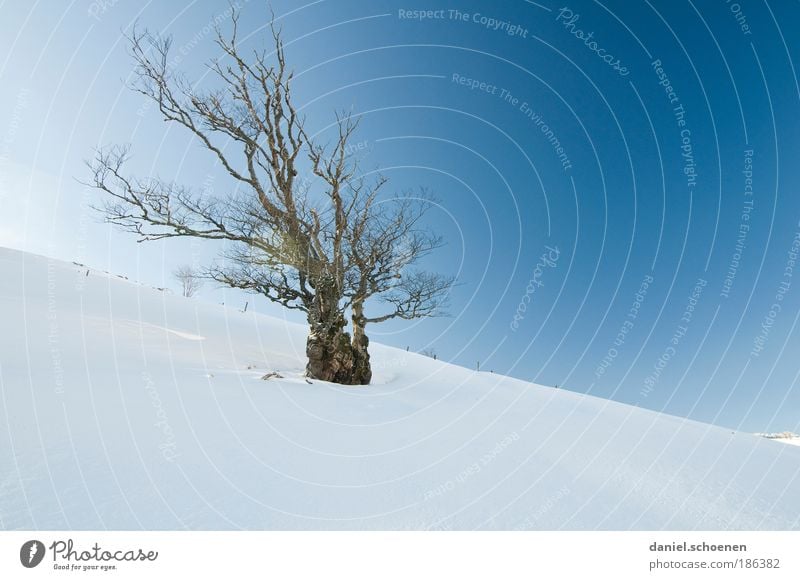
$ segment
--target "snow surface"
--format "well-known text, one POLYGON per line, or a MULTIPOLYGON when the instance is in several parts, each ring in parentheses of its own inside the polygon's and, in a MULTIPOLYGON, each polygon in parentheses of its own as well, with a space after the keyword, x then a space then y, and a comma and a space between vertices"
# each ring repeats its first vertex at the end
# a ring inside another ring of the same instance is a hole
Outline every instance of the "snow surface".
POLYGON ((97 529, 784 529, 800 527, 800 448, 611 401, 463 368, 378 344, 372 346, 376 381, 370 387, 343 387, 302 378, 305 328, 277 319, 176 296, 98 272, 28 254, 0 249, 0 528, 97 529), (285 377, 260 380, 273 370, 285 377))
POLYGON ((793 433, 786 432, 782 433, 760 433, 755 435, 763 437, 769 440, 778 442, 790 445, 800 446, 800 436, 793 433))

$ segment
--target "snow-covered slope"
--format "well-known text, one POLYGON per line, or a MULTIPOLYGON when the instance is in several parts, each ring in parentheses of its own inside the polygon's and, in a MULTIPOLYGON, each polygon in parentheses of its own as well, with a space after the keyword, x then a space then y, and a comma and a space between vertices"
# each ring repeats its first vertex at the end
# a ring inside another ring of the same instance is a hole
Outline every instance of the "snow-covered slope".
POLYGON ((304 328, 279 320, 171 295, 80 267, 8 250, 0 252, 0 528, 224 529, 498 529, 779 529, 800 527, 800 448, 625 405, 463 368, 374 344, 375 384, 361 389, 303 380, 304 328), (285 379, 260 380, 269 371, 279 371, 285 379))

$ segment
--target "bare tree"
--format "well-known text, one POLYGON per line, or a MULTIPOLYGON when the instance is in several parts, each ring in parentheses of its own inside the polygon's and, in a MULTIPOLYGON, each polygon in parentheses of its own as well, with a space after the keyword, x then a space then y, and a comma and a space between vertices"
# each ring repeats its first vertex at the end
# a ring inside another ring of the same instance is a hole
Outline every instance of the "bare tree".
POLYGON ((199 272, 189 266, 181 266, 172 273, 181 284, 182 295, 185 297, 193 297, 202 286, 203 280, 199 272))
POLYGON ((171 39, 134 30, 128 39, 136 68, 133 89, 155 102, 165 121, 184 127, 211 154, 237 185, 235 192, 223 197, 195 193, 187 187, 152 177, 144 179, 128 176, 123 169, 129 154, 127 146, 100 150, 91 163, 91 185, 107 193, 107 202, 99 208, 109 222, 137 235, 140 241, 188 236, 229 242, 221 258, 202 272, 204 276, 228 286, 259 294, 287 308, 305 312, 309 324, 307 376, 345 384, 368 384, 371 378, 365 324, 396 318, 408 319, 437 314, 452 280, 437 274, 405 270, 442 243, 440 239, 423 228, 421 220, 430 205, 427 199, 405 196, 385 202, 377 196, 386 182, 383 177, 368 179, 360 174, 349 144, 358 124, 350 115, 337 115, 338 135, 331 147, 319 146, 306 132, 292 99, 292 74, 287 67, 280 31, 271 23, 275 52, 257 51, 246 57, 237 40, 239 14, 234 11, 230 36, 217 30, 216 42, 224 55, 209 64, 221 88, 201 92, 168 65, 171 39), (364 313, 366 302, 373 298, 389 304, 389 311, 370 318, 364 313), (348 311, 353 325, 353 337, 346 331, 348 311), (298 179, 302 167, 307 167, 308 179, 298 179))

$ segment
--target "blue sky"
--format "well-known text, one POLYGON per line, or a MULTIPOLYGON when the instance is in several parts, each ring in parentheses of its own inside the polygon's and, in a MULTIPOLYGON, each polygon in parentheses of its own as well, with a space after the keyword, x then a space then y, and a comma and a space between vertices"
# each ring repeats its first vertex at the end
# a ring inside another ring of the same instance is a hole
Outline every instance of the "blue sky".
MULTIPOLYGON (((296 94, 310 128, 324 139, 336 110, 349 110, 362 118, 359 138, 363 167, 384 171, 396 192, 425 186, 441 200, 429 219, 449 243, 427 266, 460 276, 447 318, 372 327, 373 340, 413 349, 434 348, 443 359, 591 394, 744 430, 800 430, 799 356, 800 270, 793 263, 800 223, 797 168, 799 91, 795 65, 800 7, 796 3, 720 2, 461 2, 446 4, 323 0, 306 4, 277 1, 272 4, 284 30, 288 57, 296 72, 296 94)), ((215 55, 210 24, 225 17, 227 2, 200 1, 184 4, 49 0, 0 8, 0 245, 82 262, 158 285, 175 285, 170 273, 179 263, 206 263, 221 249, 213 244, 175 241, 141 244, 101 223, 90 207, 99 197, 78 182, 87 177, 83 164, 97 146, 130 142, 137 174, 156 174, 223 195, 230 182, 185 133, 162 122, 153 108, 123 86, 133 69, 120 33, 134 22, 173 35, 177 65, 199 84, 211 83, 203 64, 215 55)), ((240 0, 246 42, 256 48, 266 42, 267 11, 263 2, 240 0)), ((206 289, 201 298, 252 307, 279 316, 288 315, 262 299, 206 289)))

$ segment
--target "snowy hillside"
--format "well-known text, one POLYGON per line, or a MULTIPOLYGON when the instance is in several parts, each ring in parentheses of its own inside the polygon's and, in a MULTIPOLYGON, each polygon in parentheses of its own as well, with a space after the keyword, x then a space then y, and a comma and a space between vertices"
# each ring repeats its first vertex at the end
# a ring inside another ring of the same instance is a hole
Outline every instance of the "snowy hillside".
POLYGON ((279 320, 172 295, 80 267, 8 250, 0 251, 0 528, 223 529, 233 528, 286 529, 779 529, 800 527, 800 448, 574 393, 462 368, 391 348, 374 345, 375 381, 370 387, 341 387, 322 383, 308 384, 302 377, 305 329, 279 320), (271 370, 286 378, 261 380, 271 370))

